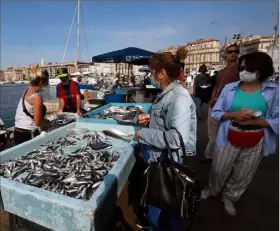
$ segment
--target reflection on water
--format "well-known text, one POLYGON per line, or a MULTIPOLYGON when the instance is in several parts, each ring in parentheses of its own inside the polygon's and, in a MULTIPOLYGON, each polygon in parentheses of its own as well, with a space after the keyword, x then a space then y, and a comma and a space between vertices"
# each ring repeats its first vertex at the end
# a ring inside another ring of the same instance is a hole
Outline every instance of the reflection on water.
MULTIPOLYGON (((0 85, 0 117, 4 122, 7 128, 8 127, 14 126, 14 121, 16 109, 20 98, 21 93, 26 89, 27 89, 28 85, 26 84, 2 84, 4 85, 0 85)), ((49 86, 40 94, 42 94, 44 101, 54 99, 56 96, 56 86, 49 86)))

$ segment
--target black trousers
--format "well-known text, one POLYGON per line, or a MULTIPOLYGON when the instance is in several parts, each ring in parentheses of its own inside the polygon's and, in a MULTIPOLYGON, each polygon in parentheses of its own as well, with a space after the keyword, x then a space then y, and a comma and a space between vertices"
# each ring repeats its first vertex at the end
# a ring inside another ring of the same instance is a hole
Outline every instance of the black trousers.
POLYGON ((30 140, 35 137, 39 135, 40 134, 39 130, 37 130, 33 131, 24 129, 18 128, 15 127, 14 132, 14 140, 16 145, 23 143, 30 140))

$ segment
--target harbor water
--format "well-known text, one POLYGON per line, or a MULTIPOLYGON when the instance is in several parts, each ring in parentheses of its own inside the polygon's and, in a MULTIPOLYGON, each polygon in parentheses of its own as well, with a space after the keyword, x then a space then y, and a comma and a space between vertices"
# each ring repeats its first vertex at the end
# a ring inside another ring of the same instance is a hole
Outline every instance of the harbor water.
MULTIPOLYGON (((18 105, 21 94, 24 90, 28 88, 28 84, 4 84, 0 85, 0 118, 4 121, 6 128, 14 126, 14 122, 16 109, 18 105)), ((41 94, 44 100, 44 101, 49 100, 55 99, 56 97, 56 86, 47 86, 41 94)))

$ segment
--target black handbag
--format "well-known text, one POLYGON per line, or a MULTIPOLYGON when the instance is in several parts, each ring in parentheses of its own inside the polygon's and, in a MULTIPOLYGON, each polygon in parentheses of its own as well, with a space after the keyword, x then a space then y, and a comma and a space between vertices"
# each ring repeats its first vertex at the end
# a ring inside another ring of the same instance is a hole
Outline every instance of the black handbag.
MULTIPOLYGON (((185 165, 175 162, 164 131, 164 140, 168 151, 163 152, 157 162, 151 162, 145 173, 147 179, 145 192, 143 194, 141 201, 142 206, 147 206, 148 204, 163 210, 171 211, 177 213, 182 218, 192 220, 199 206, 200 202, 201 190, 199 182, 195 178, 195 173, 185 165)), ((181 147, 184 155, 186 158, 186 153, 185 148, 181 134, 175 129, 179 136, 181 147)))

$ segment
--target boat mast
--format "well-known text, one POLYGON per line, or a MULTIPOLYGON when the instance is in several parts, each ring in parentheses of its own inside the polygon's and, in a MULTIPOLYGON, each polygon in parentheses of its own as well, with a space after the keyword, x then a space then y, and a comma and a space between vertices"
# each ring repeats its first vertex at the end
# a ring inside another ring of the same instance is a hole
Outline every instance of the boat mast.
POLYGON ((77 32, 78 30, 77 37, 77 61, 81 60, 80 59, 80 0, 78 0, 78 4, 77 8, 78 7, 77 22, 77 32))

